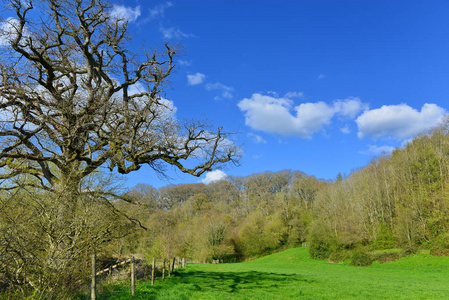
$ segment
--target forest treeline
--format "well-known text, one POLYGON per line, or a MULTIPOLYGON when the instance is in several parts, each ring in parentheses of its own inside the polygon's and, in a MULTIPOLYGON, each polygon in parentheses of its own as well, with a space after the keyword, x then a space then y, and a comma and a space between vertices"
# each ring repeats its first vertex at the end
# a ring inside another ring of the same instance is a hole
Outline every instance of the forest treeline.
POLYGON ((176 185, 156 189, 141 183, 126 194, 141 204, 126 212, 130 216, 142 220, 142 225, 150 230, 136 231, 119 242, 110 245, 109 250, 117 253, 125 251, 145 253, 150 256, 162 257, 182 256, 199 261, 221 260, 225 261, 240 260, 262 255, 287 247, 307 245, 313 258, 337 260, 347 258, 356 250, 363 249, 368 251, 397 248, 410 252, 423 248, 430 249, 432 254, 443 255, 449 254, 449 135, 447 126, 441 126, 429 134, 421 135, 391 154, 376 158, 367 166, 332 181, 324 181, 297 171, 266 172, 245 177, 232 177, 205 185, 201 183, 176 185))
MULTIPOLYGON (((372 263, 374 252, 391 253, 391 260, 423 248, 436 255, 449 255, 449 127, 447 123, 429 133, 417 137, 391 154, 376 158, 365 167, 331 181, 321 180, 299 171, 266 172, 243 177, 231 177, 205 185, 201 183, 166 186, 158 189, 146 184, 141 184, 125 192, 119 193, 122 183, 100 172, 86 178, 81 187, 83 194, 77 198, 70 213, 54 194, 36 189, 31 186, 3 190, 0 195, 0 290, 18 292, 25 295, 37 290, 45 296, 49 291, 63 295, 68 291, 77 291, 85 285, 83 280, 89 276, 89 257, 93 253, 106 258, 127 258, 138 253, 148 259, 181 257, 200 262, 218 260, 226 262, 240 261, 260 256, 291 247, 306 246, 312 258, 335 261, 350 259, 358 266, 372 263), (61 256, 61 249, 65 249, 66 256, 61 256)), ((29 177, 21 177, 25 183, 29 177)))

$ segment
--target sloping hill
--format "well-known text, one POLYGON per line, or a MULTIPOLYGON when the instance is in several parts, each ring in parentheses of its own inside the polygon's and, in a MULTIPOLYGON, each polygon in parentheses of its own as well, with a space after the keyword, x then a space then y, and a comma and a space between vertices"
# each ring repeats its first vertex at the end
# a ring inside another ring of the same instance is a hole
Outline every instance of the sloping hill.
MULTIPOLYGON (((376 263, 369 267, 354 267, 347 264, 335 264, 324 261, 310 260, 306 248, 294 248, 248 262, 241 263, 213 265, 191 264, 176 276, 165 282, 158 282, 153 288, 147 283, 139 283, 137 291, 137 299, 449 299, 449 258, 431 256, 427 254, 419 254, 404 258, 395 262, 383 264, 376 263)), ((129 292, 113 295, 107 299, 125 299, 129 292)))

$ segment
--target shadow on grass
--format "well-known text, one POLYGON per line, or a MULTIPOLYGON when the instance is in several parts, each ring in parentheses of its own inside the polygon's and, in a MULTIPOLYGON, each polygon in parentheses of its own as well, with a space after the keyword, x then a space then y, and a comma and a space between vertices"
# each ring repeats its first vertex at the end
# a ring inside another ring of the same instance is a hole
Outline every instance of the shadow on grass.
MULTIPOLYGON (((163 282, 157 281, 155 286, 151 286, 150 282, 138 284, 136 291, 136 299, 198 299, 198 295, 208 299, 214 299, 213 295, 217 295, 218 299, 224 298, 228 299, 227 295, 232 298, 236 297, 239 298, 244 295, 250 295, 254 293, 261 293, 265 294, 278 295, 280 290, 288 287, 314 283, 316 280, 308 278, 295 274, 283 274, 253 271, 239 272, 211 272, 187 270, 175 273, 173 277, 163 282)), ((129 291, 122 293, 103 294, 99 299, 134 299, 127 297, 129 291)))
POLYGON ((196 285, 199 290, 219 290, 230 293, 235 293, 241 290, 256 289, 262 289, 266 291, 274 290, 280 288, 285 285, 289 285, 293 282, 311 283, 315 281, 295 274, 288 274, 270 273, 254 271, 242 272, 214 272, 192 271, 179 274, 179 281, 185 283, 192 283, 196 285))

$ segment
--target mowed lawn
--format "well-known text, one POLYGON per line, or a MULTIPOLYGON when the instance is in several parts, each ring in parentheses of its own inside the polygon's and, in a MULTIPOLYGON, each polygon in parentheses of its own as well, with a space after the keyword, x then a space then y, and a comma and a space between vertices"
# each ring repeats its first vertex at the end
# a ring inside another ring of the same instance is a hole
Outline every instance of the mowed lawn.
POLYGON ((188 264, 187 269, 183 270, 164 282, 159 279, 153 287, 149 282, 139 282, 136 291, 136 297, 131 298, 129 289, 122 291, 116 291, 98 299, 279 299, 435 299, 449 299, 449 258, 431 256, 427 254, 418 254, 403 258, 397 261, 383 264, 376 263, 369 267, 356 267, 345 264, 330 263, 325 261, 311 260, 306 248, 295 248, 248 262, 228 264, 188 264))

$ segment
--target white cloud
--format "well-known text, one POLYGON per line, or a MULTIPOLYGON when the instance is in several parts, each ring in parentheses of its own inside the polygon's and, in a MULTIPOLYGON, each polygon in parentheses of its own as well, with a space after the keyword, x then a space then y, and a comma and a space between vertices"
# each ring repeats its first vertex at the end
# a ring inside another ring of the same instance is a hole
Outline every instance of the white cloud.
POLYGON ((362 103, 360 99, 358 98, 346 98, 348 99, 340 100, 335 100, 334 105, 336 112, 343 116, 348 117, 352 119, 356 117, 362 110, 367 110, 368 108, 367 104, 362 103))
POLYGON ((320 130, 326 125, 330 124, 332 117, 337 114, 346 117, 352 117, 359 107, 359 112, 363 105, 360 100, 356 98, 352 98, 344 100, 339 100, 330 105, 323 102, 309 103, 303 103, 295 107, 292 100, 285 98, 278 98, 255 93, 251 98, 245 98, 238 103, 238 107, 245 113, 245 124, 255 130, 279 134, 287 136, 291 135, 298 136, 302 138, 310 138, 316 132, 320 130))
POLYGON ((233 98, 233 94, 231 93, 235 90, 233 89, 235 88, 229 87, 220 83, 212 83, 214 84, 209 83, 206 85, 206 89, 209 90, 220 90, 221 92, 221 96, 218 96, 214 98, 214 100, 218 100, 221 98, 227 99, 231 99, 233 98))
POLYGON ((158 101, 163 105, 159 107, 159 111, 160 111, 159 115, 161 119, 167 119, 169 118, 174 119, 176 115, 177 109, 177 107, 175 106, 173 101, 165 98, 163 98, 158 101))
POLYGON ((191 75, 187 75, 187 80, 189 85, 197 85, 203 83, 206 77, 205 74, 199 73, 198 72, 196 73, 191 75))
POLYGON ((420 112, 406 104, 394 105, 385 105, 380 108, 366 111, 355 120, 358 126, 358 138, 369 137, 376 139, 382 137, 401 139, 410 138, 420 133, 430 129, 438 125, 443 119, 447 112, 445 109, 435 104, 429 104, 425 103, 420 112))
POLYGON ((252 139, 254 143, 261 143, 265 144, 268 142, 260 136, 253 133, 248 133, 247 136, 252 139))
POLYGON ((290 98, 288 99, 295 98, 302 98, 304 97, 304 93, 302 92, 298 92, 292 91, 294 92, 290 91, 292 92, 288 92, 283 96, 286 98, 290 98))
POLYGON ((320 75, 316 78, 319 80, 326 78, 327 77, 323 74, 318 74, 320 75))
POLYGON ((205 184, 208 184, 212 182, 221 180, 226 178, 228 176, 223 171, 219 170, 214 170, 216 171, 207 172, 205 178, 204 177, 201 181, 205 184))
POLYGON ((167 9, 170 7, 172 7, 174 5, 170 2, 165 2, 167 3, 160 4, 151 9, 149 9, 149 19, 152 20, 160 17, 164 17, 165 11, 167 9))
POLYGON ((191 64, 191 62, 190 61, 182 60, 178 60, 179 65, 184 66, 190 66, 191 64))
POLYGON ((375 155, 390 154, 397 148, 390 146, 383 145, 385 146, 380 146, 370 145, 368 150, 365 152, 362 153, 364 154, 375 155))
POLYGON ((136 21, 139 16, 141 15, 140 6, 138 6, 133 9, 132 7, 128 7, 114 4, 112 10, 109 15, 112 19, 127 22, 131 22, 136 21))
POLYGON ((160 29, 161 33, 162 33, 164 38, 170 39, 177 38, 185 38, 192 37, 195 35, 182 32, 181 30, 173 27, 168 28, 161 26, 160 29))
MULTIPOLYGON (((0 47, 6 47, 10 45, 12 40, 17 36, 17 33, 19 29, 19 20, 14 18, 9 18, 0 23, 0 47)), ((27 37, 31 36, 30 32, 29 31, 26 26, 25 26, 23 30, 23 37, 27 38, 27 37)))
POLYGON ((352 131, 350 130, 348 125, 347 125, 339 130, 341 131, 341 132, 345 134, 348 134, 352 131))
POLYGON ((403 140, 400 147, 405 147, 414 140, 412 139, 414 138, 409 138, 404 140, 403 140))
POLYGON ((14 38, 16 34, 17 30, 15 29, 18 27, 19 23, 17 19, 11 18, 9 18, 0 24, 0 46, 4 47, 5 46, 9 46, 11 42, 14 38))
MULTIPOLYGON (((158 117, 159 120, 176 119, 177 108, 172 100, 164 98, 160 98, 159 101, 160 105, 157 105, 154 112, 158 117)), ((138 82, 137 83, 129 87, 128 94, 131 95, 139 94, 143 93, 148 92, 146 87, 142 83, 138 82)), ((141 110, 145 106, 148 104, 148 97, 144 96, 145 97, 137 97, 131 102, 137 110, 141 110)), ((119 92, 115 95, 120 99, 122 99, 122 93, 119 92)))

